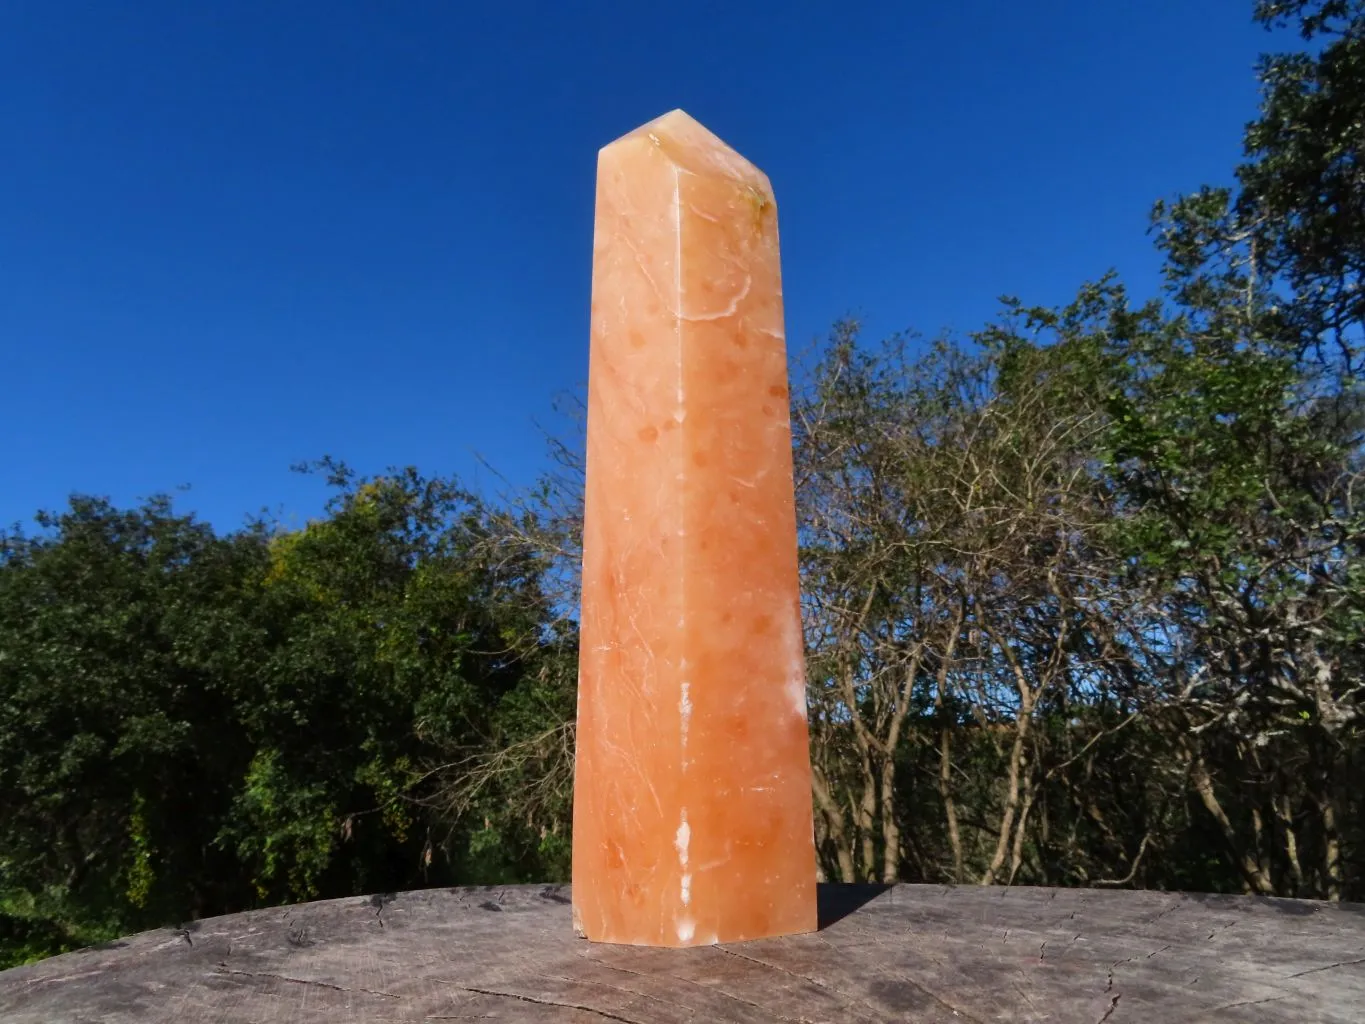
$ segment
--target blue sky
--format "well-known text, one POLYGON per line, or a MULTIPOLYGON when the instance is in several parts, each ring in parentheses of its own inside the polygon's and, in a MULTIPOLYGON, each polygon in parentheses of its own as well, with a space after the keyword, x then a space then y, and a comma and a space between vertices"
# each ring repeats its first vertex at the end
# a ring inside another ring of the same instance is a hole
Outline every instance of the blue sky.
POLYGON ((680 106, 768 172, 779 202, 789 347, 800 348, 844 314, 859 314, 873 337, 902 329, 971 331, 993 316, 1000 294, 1057 304, 1112 266, 1141 294, 1157 285, 1146 219, 1153 199, 1228 179, 1256 101, 1253 60, 1277 42, 1250 23, 1250 0, 1041 0, 1031 3, 649 3, 241 2, 7 0, 0 18, 0 524, 63 505, 74 490, 124 502, 190 484, 177 503, 228 529, 265 507, 297 522, 319 510, 323 489, 288 466, 329 452, 370 473, 395 463, 460 474, 487 491, 500 486, 475 453, 520 485, 544 465, 540 429, 556 396, 585 380, 595 151, 635 125, 680 106))

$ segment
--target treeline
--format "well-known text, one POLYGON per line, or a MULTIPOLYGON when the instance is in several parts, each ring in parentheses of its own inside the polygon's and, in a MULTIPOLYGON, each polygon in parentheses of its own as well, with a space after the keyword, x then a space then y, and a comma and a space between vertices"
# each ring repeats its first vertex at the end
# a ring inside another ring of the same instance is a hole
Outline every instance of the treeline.
POLYGON ((574 637, 571 624, 558 619, 541 582, 546 562, 530 549, 506 545, 495 515, 448 482, 405 473, 360 483, 339 465, 326 465, 339 494, 325 518, 290 533, 263 522, 223 537, 159 500, 130 511, 79 498, 32 540, 10 535, 0 550, 0 895, 0 940, 23 956, 159 923, 312 897, 468 881, 561 877, 567 866, 568 789, 530 763, 524 787, 505 773, 474 790, 449 786, 450 777, 467 778, 476 758, 566 723, 573 714, 574 637), (509 817, 500 787, 517 784, 520 802, 539 789, 553 788, 533 818, 509 817))
MULTIPOLYGON (((1138 304, 1111 278, 1088 286, 1063 310, 1008 303, 999 321, 964 342, 864 344, 846 323, 796 371, 792 399, 817 835, 825 878, 1168 888, 1365 900, 1365 410, 1360 361, 1365 342, 1365 0, 1259 2, 1260 22, 1300 27, 1308 48, 1262 61, 1263 102, 1232 189, 1205 189, 1158 207, 1153 222, 1169 285, 1161 299, 1138 304)), ((571 442, 535 494, 491 501, 410 469, 365 481, 333 461, 317 466, 337 489, 325 517, 292 532, 264 520, 223 536, 159 500, 128 510, 86 497, 0 540, 0 965, 149 926, 290 900, 462 883, 558 880, 567 878, 576 661, 575 604, 582 466, 571 442)))

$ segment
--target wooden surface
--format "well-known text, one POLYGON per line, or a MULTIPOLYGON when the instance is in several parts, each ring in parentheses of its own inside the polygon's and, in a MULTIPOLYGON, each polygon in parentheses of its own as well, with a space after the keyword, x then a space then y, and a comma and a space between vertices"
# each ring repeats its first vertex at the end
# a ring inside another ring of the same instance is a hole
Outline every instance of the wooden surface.
POLYGON ((822 886, 822 931, 812 935, 681 951, 590 944, 571 935, 568 888, 543 886, 429 891, 316 903, 200 921, 181 930, 163 929, 0 974, 0 1020, 6 1024, 177 1022, 217 1024, 320 1022, 556 1021, 672 1024, 686 1022, 1048 1022, 1052 1024, 1177 1024, 1181 1022, 1365 1022, 1365 908, 1282 900, 1109 891, 908 886, 822 886))

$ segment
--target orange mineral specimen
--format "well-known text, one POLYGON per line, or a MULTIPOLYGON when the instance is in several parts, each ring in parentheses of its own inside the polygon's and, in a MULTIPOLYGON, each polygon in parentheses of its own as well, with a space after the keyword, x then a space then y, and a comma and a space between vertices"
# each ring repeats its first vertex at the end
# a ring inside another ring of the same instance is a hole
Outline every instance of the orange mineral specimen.
POLYGON ((599 153, 594 250, 572 881, 575 927, 592 941, 687 947, 808 931, 816 927, 816 874, 785 348, 776 207, 767 177, 682 111, 673 111, 615 141, 599 153))

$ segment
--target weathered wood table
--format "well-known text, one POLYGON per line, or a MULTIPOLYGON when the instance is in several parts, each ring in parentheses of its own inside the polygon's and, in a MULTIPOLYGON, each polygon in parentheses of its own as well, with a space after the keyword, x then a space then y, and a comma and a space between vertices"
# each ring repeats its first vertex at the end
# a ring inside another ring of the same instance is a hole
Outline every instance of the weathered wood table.
POLYGON ((679 951, 589 944, 571 934, 568 889, 543 886, 425 891, 366 899, 344 899, 224 917, 152 932, 0 974, 0 1020, 7 1024, 190 1022, 216 1024, 331 1022, 556 1021, 670 1024, 677 1022, 1050 1022, 1173 1024, 1180 1022, 1365 1022, 1365 906, 1251 898, 1085 890, 904 886, 822 886, 820 932, 805 936, 679 951))

